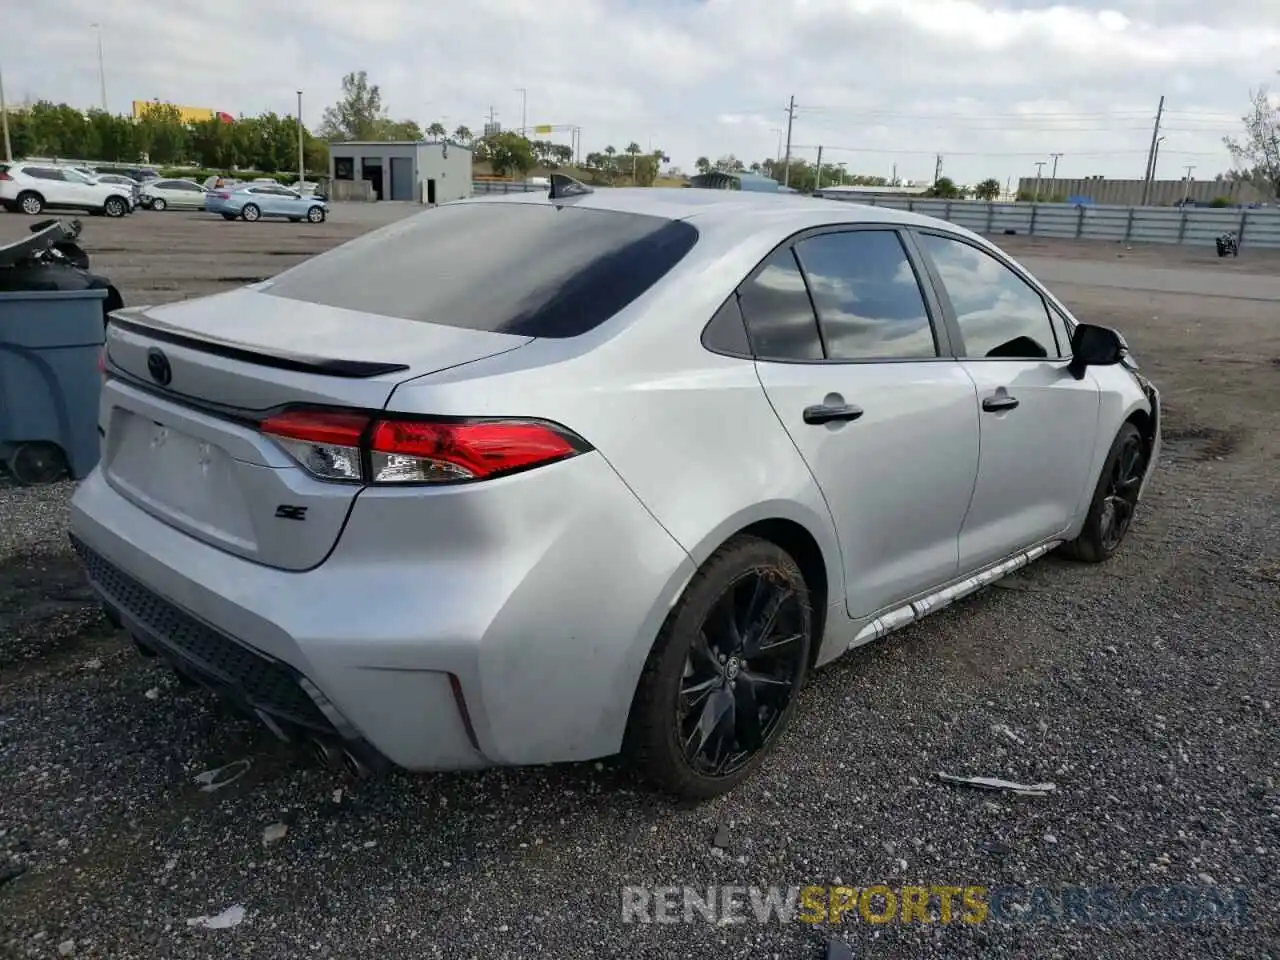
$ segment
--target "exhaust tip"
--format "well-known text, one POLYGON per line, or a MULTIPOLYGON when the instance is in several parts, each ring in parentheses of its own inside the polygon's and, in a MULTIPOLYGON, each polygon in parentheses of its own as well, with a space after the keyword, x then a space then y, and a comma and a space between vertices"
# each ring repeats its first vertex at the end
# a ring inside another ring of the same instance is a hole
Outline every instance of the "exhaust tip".
POLYGON ((313 738, 310 742, 312 754, 322 766, 335 771, 344 768, 342 752, 335 744, 321 738, 313 738))
POLYGON ((344 750, 342 754, 342 764, 347 773, 355 779, 366 779, 370 774, 370 768, 357 756, 349 750, 344 750))

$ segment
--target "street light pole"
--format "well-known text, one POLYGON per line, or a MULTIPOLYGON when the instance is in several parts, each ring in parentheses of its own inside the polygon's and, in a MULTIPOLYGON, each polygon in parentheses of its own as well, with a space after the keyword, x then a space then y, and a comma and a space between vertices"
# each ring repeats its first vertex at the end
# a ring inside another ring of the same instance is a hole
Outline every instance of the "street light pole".
POLYGON ((516 90, 522 94, 522 106, 521 117, 522 121, 521 128, 521 135, 527 137, 527 89, 522 87, 516 90))
POLYGON ((299 183, 301 184, 305 179, 304 131, 302 116, 302 102, 303 92, 300 88, 297 92, 297 128, 298 150, 298 161, 299 183))
POLYGON ((1042 168, 1046 165, 1046 161, 1040 161, 1035 164, 1037 171, 1035 181, 1033 198, 1032 203, 1039 203, 1039 196, 1040 184, 1042 173, 1042 168))
POLYGON ((8 112, 4 94, 2 73, 0 73, 0 130, 2 130, 5 161, 10 164, 13 160, 12 149, 8 120, 8 112))
POLYGON ((90 26, 95 30, 97 37, 97 49, 99 65, 101 105, 102 112, 107 112, 108 108, 107 103, 107 97, 105 79, 105 71, 102 40, 102 33, 100 24, 95 23, 90 26))

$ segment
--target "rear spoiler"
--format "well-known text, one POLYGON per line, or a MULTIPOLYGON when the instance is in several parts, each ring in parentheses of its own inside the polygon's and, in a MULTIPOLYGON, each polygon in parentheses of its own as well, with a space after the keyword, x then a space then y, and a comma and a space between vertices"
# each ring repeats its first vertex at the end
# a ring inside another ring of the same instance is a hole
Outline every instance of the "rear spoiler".
POLYGON ((158 341, 191 348, 226 358, 273 368, 352 379, 360 379, 407 371, 411 366, 399 363, 349 360, 276 350, 266 350, 259 346, 192 332, 175 327, 146 314, 147 307, 133 307, 114 311, 109 315, 108 324, 158 341))

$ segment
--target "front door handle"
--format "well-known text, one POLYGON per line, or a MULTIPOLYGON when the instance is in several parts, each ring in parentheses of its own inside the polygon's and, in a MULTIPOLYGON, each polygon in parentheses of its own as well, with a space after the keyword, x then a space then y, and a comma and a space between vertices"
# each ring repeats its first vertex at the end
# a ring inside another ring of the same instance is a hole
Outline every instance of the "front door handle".
POLYGON ((803 412, 803 419, 806 424, 817 425, 835 422, 848 422, 858 420, 865 411, 853 404, 818 404, 807 407, 803 412))
POLYGON ((1016 398, 1006 395, 997 395, 982 399, 982 408, 984 412, 997 412, 1011 410, 1019 406, 1019 402, 1016 398))

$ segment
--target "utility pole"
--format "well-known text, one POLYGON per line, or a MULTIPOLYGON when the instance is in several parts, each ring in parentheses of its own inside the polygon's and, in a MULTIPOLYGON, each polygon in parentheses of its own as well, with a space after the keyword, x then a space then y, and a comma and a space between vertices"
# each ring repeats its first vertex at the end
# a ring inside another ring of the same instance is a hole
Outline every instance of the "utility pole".
POLYGON ((822 159, 823 149, 822 145, 819 145, 817 153, 816 172, 816 184, 815 189, 821 189, 822 169, 822 159))
POLYGON ((10 164, 13 160, 8 118, 8 112, 4 94, 2 73, 0 75, 0 130, 2 130, 5 161, 10 164))
POLYGON ((95 23, 90 26, 96 31, 97 37, 97 48, 99 65, 101 104, 101 108, 105 113, 108 110, 105 77, 105 72, 102 41, 102 34, 100 24, 95 23))
POLYGON ((1046 161, 1040 161, 1035 164, 1037 170, 1034 187, 1033 199, 1032 203, 1038 203, 1040 195, 1040 184, 1043 168, 1046 164, 1046 161))
POLYGON ((1149 149, 1141 203, 1142 207, 1147 205, 1152 180, 1154 173, 1155 154, 1157 147, 1165 99, 1163 94, 1160 99, 1152 133, 1151 145, 1149 149))
POLYGON ((788 123, 787 121, 786 144, 784 162, 784 178, 783 183, 784 187, 789 185, 789 167, 791 152, 792 127, 793 123, 795 108, 795 98, 793 94, 789 99, 789 104, 787 109, 788 123))
POLYGON ((1058 161, 1064 155, 1061 153, 1052 153, 1049 155, 1053 162, 1052 166, 1051 181, 1056 181, 1056 175, 1058 167, 1058 161))
POLYGON ((1160 148, 1160 144, 1168 138, 1162 136, 1158 138, 1155 147, 1151 168, 1151 180, 1154 181, 1156 179, 1158 160, 1160 148))
POLYGON ((774 166, 776 176, 776 168, 781 166, 782 162, 783 144, 783 138, 784 132, 782 128, 771 128, 771 132, 777 133, 777 140, 776 157, 774 166))
POLYGON ((521 93, 522 98, 521 125, 521 136, 527 136, 527 89, 522 87, 516 90, 521 93))
POLYGON ((299 183, 305 180, 304 128, 302 118, 302 102, 303 92, 300 88, 297 92, 297 127, 298 149, 298 163, 299 183))
POLYGON ((1192 165, 1189 165, 1185 167, 1186 173, 1183 199, 1185 203, 1190 197, 1191 183, 1191 175, 1196 166, 1192 165))
POLYGON ((495 122, 496 115, 494 107, 491 105, 489 112, 489 125, 492 126, 495 122))
POLYGON ((897 164, 895 161, 892 168, 892 174, 890 184, 892 186, 898 186, 897 168, 897 164))
MULTIPOLYGON (((943 164, 943 155, 939 153, 936 155, 935 170, 935 174, 933 180, 935 187, 941 176, 943 164)), ((895 179, 896 177, 896 164, 895 166, 895 179)))

